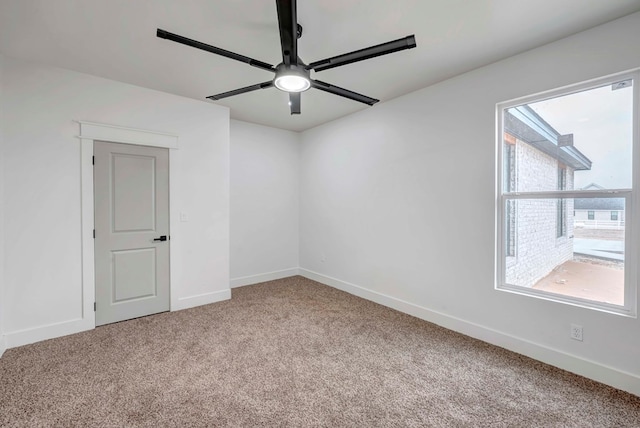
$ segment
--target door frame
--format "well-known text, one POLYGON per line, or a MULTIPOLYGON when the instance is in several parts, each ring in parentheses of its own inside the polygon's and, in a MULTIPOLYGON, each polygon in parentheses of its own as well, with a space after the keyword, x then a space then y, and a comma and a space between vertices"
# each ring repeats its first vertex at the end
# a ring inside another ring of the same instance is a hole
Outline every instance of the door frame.
MULTIPOLYGON (((175 177, 172 167, 171 156, 172 150, 179 149, 179 136, 160 132, 82 121, 77 121, 80 126, 80 135, 81 175, 81 232, 82 284, 82 306, 81 317, 87 328, 95 328, 95 314, 94 310, 95 294, 95 258, 93 233, 94 229, 94 178, 93 169, 94 141, 103 141, 127 144, 165 148, 169 149, 169 213, 174 212, 171 195, 172 181, 175 177)), ((173 256, 173 246, 169 247, 169 260, 170 276, 169 280, 170 298, 170 310, 173 310, 174 292, 171 279, 173 256)), ((170 215, 170 231, 172 221, 170 215)))

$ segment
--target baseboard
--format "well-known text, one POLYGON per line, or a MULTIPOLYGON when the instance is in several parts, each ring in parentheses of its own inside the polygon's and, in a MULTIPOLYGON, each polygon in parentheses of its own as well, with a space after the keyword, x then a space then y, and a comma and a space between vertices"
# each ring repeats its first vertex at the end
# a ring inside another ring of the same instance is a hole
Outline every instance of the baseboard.
POLYGON ((55 338, 77 333, 95 328, 94 321, 87 319, 76 319, 74 320, 57 323, 11 332, 5 333, 6 345, 6 349, 17 347, 41 341, 55 338))
POLYGON ((635 395, 640 396, 640 377, 633 374, 622 371, 551 348, 510 335, 473 323, 428 309, 423 307, 334 278, 314 272, 300 267, 299 274, 305 277, 346 292, 408 314, 443 327, 526 356, 576 374, 589 378, 635 395))
MULTIPOLYGON (((4 350, 37 342, 77 333, 95 328, 95 323, 93 319, 78 319, 52 324, 7 333, 3 336, 0 336, 0 357, 4 350)), ((184 309, 230 299, 231 295, 230 289, 226 290, 178 299, 177 305, 172 305, 171 311, 176 310, 184 309)))
POLYGON ((231 299, 231 293, 230 289, 224 290, 180 298, 176 302, 171 304, 171 311, 181 310, 199 306, 218 302, 231 299))
POLYGON ((275 280, 297 275, 299 274, 299 268, 291 268, 277 271, 241 277, 233 278, 230 280, 230 284, 231 288, 235 288, 258 283, 263 282, 275 280))
POLYGON ((4 335, 0 335, 0 359, 2 356, 7 348, 6 343, 6 339, 4 335))

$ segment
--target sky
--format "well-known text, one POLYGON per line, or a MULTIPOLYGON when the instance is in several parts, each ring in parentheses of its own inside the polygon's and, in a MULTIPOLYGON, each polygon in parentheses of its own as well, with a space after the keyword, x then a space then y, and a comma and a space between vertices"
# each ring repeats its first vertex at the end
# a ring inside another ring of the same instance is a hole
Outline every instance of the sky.
POLYGON ((574 134, 574 146, 592 161, 592 170, 576 171, 574 188, 579 189, 593 183, 609 189, 624 188, 632 188, 632 158, 633 90, 631 85, 620 89, 612 90, 612 84, 601 87, 529 104, 537 113, 561 134, 574 134))

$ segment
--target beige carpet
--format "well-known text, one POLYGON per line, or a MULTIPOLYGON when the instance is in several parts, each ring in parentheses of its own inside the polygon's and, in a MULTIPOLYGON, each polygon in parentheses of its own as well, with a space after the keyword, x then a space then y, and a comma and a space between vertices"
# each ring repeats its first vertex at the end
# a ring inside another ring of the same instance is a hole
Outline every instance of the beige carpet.
POLYGON ((333 289, 300 277, 235 289, 231 301, 104 326, 91 331, 9 350, 0 360, 0 427, 74 426, 89 427, 260 426, 457 427, 640 427, 640 398, 616 390, 333 289))

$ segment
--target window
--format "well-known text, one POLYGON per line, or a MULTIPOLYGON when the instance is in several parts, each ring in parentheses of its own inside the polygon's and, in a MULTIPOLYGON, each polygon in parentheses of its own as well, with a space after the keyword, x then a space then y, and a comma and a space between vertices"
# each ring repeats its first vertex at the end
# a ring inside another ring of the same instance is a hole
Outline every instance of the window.
MULTIPOLYGON (((515 139, 510 139, 505 136, 504 154, 505 158, 504 166, 505 168, 503 177, 505 178, 504 187, 510 191, 515 191, 515 139)), ((508 201, 506 205, 506 217, 505 224, 506 228, 505 235, 506 240, 505 249, 505 255, 511 257, 515 256, 515 201, 508 201)))
POLYGON ((633 213, 640 212, 640 203, 634 202, 636 209, 630 210, 632 201, 638 200, 634 171, 633 156, 639 150, 638 133, 640 114, 633 106, 639 103, 638 74, 632 73, 582 84, 497 105, 499 146, 497 218, 497 289, 633 316, 636 312, 636 268, 634 263, 625 264, 625 259, 634 258, 638 253, 638 244, 625 226, 633 213))
MULTIPOLYGON (((556 234, 558 238, 562 237, 566 235, 566 199, 559 199, 557 202, 556 234)), ((557 183, 558 181, 557 190, 566 190, 566 175, 567 171, 563 164, 562 166, 558 166, 558 176, 557 183)))

